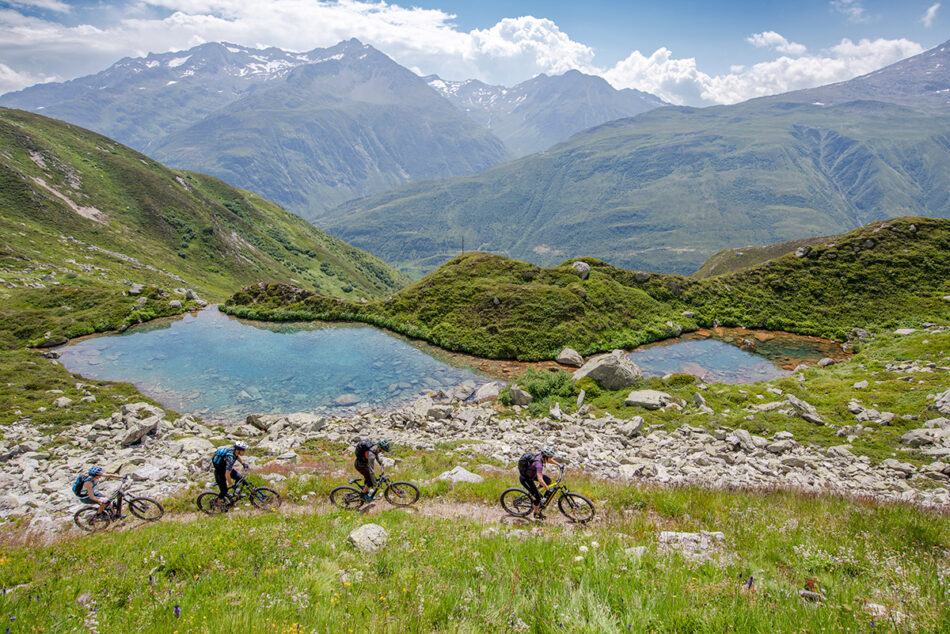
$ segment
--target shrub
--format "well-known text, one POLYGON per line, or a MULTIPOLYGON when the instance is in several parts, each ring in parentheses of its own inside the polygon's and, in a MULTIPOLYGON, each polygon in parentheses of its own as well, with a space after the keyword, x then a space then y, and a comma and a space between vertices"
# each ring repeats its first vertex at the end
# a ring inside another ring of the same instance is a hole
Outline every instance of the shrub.
POLYGON ((569 397, 576 393, 571 373, 561 370, 553 372, 529 368, 516 381, 519 385, 533 396, 536 401, 542 401, 549 397, 569 397))

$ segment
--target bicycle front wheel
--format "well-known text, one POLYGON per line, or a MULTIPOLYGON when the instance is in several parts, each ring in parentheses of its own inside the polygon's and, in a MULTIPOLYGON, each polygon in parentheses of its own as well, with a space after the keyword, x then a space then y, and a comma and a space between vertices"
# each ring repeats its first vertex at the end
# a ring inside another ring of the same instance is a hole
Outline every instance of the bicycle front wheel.
POLYGON ((345 486, 340 486, 333 489, 330 493, 330 500, 332 504, 342 509, 355 510, 360 508, 364 502, 361 491, 355 487, 345 486))
POLYGON ((74 515, 74 522, 79 528, 88 532, 96 532, 107 528, 111 522, 111 520, 107 513, 99 514, 97 506, 87 506, 77 511, 74 515))
POLYGON ((267 511, 273 511, 280 507, 282 501, 281 497, 275 490, 264 487, 257 487, 252 490, 249 496, 251 502, 256 508, 267 511))
POLYGON ((162 517, 164 513, 164 509, 162 505, 155 500, 146 497, 128 498, 128 505, 131 513, 140 519, 147 521, 156 521, 162 517))
POLYGON ((419 489, 414 484, 407 482, 392 482, 384 492, 384 496, 387 501, 396 506, 409 506, 415 503, 419 499, 420 495, 419 489))
POLYGON ((226 512, 229 508, 229 502, 220 499, 216 492, 202 492, 197 499, 197 507, 203 512, 210 515, 220 514, 226 512))
POLYGON ((565 493, 558 499, 558 506, 561 513, 571 521, 579 523, 585 523, 593 519, 595 512, 595 508, 591 500, 580 494, 574 493, 565 493))
POLYGON ((509 514, 516 517, 524 517, 528 515, 532 512, 534 505, 528 493, 522 489, 516 488, 512 488, 504 491, 500 498, 500 502, 504 510, 509 514))

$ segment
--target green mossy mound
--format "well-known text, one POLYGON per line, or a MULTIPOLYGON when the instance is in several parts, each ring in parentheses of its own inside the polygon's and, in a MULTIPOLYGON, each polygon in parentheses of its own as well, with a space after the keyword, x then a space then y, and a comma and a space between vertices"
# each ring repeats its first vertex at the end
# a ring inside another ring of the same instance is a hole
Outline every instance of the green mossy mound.
POLYGON ((879 222, 810 247, 807 255, 787 254, 738 272, 704 279, 622 270, 590 257, 579 259, 592 266, 588 280, 581 279, 572 268, 575 259, 549 269, 486 253, 470 253, 459 256, 416 283, 383 300, 361 303, 332 298, 283 284, 259 284, 245 288, 227 301, 222 310, 240 317, 268 320, 350 320, 374 324, 448 348, 489 358, 552 359, 565 345, 587 354, 619 347, 626 348, 674 336, 678 330, 688 331, 717 325, 751 327, 844 339, 854 327, 870 329, 950 320, 950 304, 941 298, 950 292, 950 220, 916 217, 879 222))

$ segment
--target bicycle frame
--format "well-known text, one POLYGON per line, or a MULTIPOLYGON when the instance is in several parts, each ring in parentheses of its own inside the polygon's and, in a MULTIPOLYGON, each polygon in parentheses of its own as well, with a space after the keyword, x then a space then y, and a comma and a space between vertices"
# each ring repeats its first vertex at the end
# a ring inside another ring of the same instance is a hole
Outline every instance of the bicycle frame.
POLYGON ((547 508, 547 507, 556 496, 562 496, 570 491, 562 483, 565 471, 565 467, 563 465, 559 465, 559 474, 557 480, 548 486, 548 490, 542 496, 542 502, 540 507, 542 510, 547 508))

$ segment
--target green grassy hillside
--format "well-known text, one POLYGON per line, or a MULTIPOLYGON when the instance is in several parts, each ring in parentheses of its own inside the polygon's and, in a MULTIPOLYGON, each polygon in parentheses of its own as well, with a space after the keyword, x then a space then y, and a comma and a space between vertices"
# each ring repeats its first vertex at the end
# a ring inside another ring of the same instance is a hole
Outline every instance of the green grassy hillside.
MULTIPOLYGON (((596 501, 599 519, 591 525, 573 527, 553 517, 540 525, 504 522, 496 497, 515 482, 509 474, 488 474, 483 484, 427 483, 417 512, 390 509, 384 502, 368 514, 328 511, 322 503, 331 487, 345 479, 339 445, 316 444, 302 451, 303 465, 270 468, 290 478, 279 485, 290 503, 275 515, 244 512, 214 518, 193 516, 191 496, 168 503, 173 513, 153 526, 127 518, 124 529, 47 545, 0 545, 0 618, 14 631, 186 632, 503 632, 789 632, 948 631, 950 616, 946 603, 950 525, 945 515, 904 506, 858 503, 831 496, 715 491, 691 487, 659 488, 627 486, 568 473, 568 485, 596 501), (722 532, 721 544, 698 557, 661 546, 662 531, 695 532, 722 532), (347 544, 348 532, 371 521, 388 530, 389 544, 377 554, 360 554, 347 544), (800 598, 801 590, 815 591, 816 602, 800 598)), ((400 452, 399 477, 422 482, 461 462, 471 469, 488 460, 474 453, 443 450, 427 453, 400 452)))
POLYGON ((850 329, 950 319, 950 303, 941 298, 950 293, 950 219, 903 218, 871 225, 813 247, 807 258, 788 254, 739 272, 705 279, 627 271, 593 259, 584 259, 592 268, 589 279, 583 280, 571 269, 571 262, 547 269, 485 253, 461 255, 418 282, 385 299, 362 304, 326 297, 286 285, 257 285, 246 288, 229 299, 223 309, 232 314, 257 319, 328 319, 368 321, 446 348, 492 358, 551 359, 566 345, 586 354, 672 337, 676 328, 690 330, 713 325, 758 327, 845 339, 850 329))
POLYGON ((757 265, 786 254, 795 252, 799 247, 810 246, 832 241, 833 236, 821 236, 805 238, 774 244, 762 246, 748 246, 737 248, 724 249, 707 259, 691 277, 700 279, 734 272, 757 265))
POLYGON ((833 106, 754 102, 701 109, 666 107, 587 130, 542 153, 497 166, 475 176, 411 184, 378 196, 348 203, 326 216, 326 230, 408 271, 430 271, 456 255, 462 245, 549 267, 571 257, 593 256, 619 267, 685 274, 693 273, 708 257, 724 248, 763 244, 850 231, 874 221, 909 215, 950 216, 950 145, 950 118, 930 115, 900 106, 873 102, 855 102, 833 106))
POLYGON ((110 329, 195 306, 180 294, 181 307, 170 307, 175 288, 193 288, 202 298, 218 302, 245 284, 257 281, 283 281, 332 295, 373 298, 391 292, 408 280, 376 258, 318 230, 304 220, 256 196, 200 174, 171 171, 147 157, 96 134, 65 123, 21 111, 0 109, 0 323, 0 340, 6 348, 41 339, 51 341, 110 329), (146 287, 138 297, 127 294, 133 283, 146 287))

